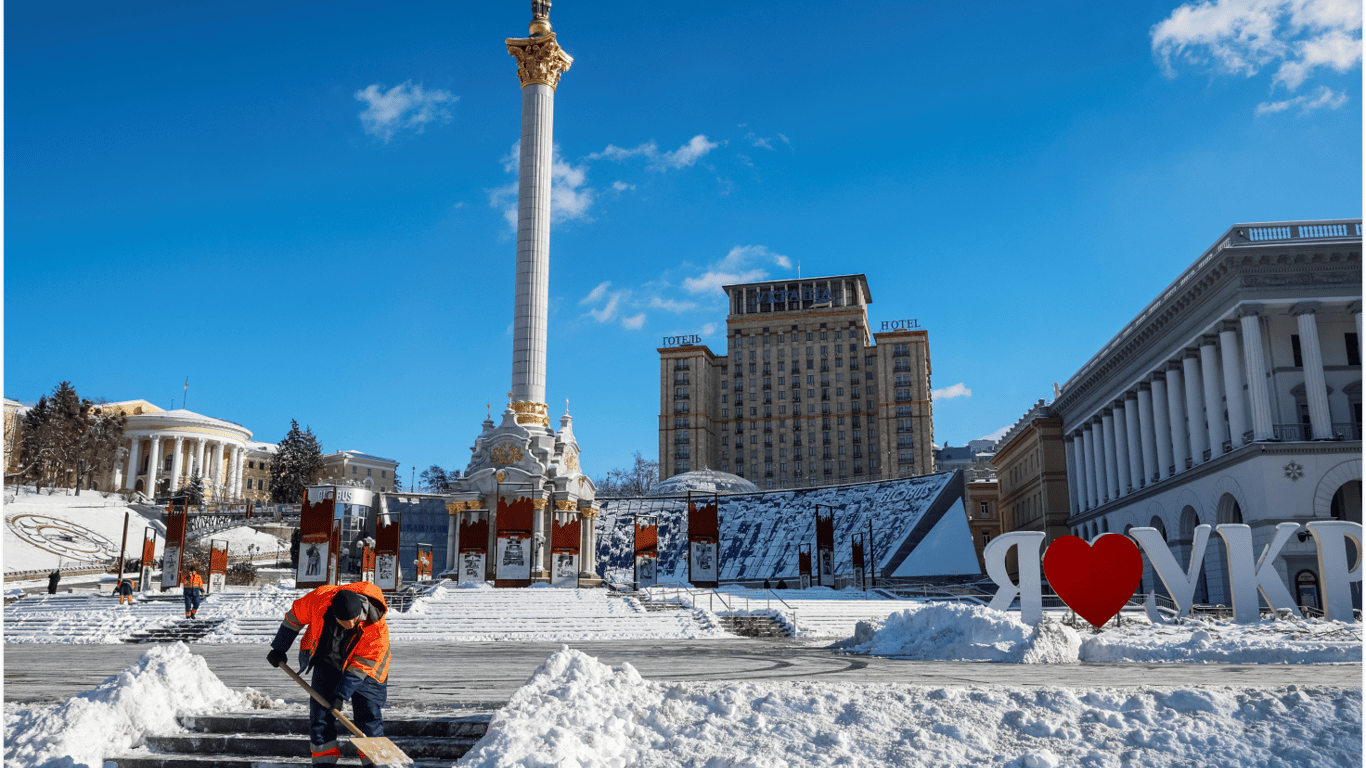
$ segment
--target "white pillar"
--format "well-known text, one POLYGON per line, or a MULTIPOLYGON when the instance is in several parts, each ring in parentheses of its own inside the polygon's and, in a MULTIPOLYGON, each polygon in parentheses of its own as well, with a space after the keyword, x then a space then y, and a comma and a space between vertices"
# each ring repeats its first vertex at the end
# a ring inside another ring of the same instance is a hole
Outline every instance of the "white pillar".
POLYGON ((1203 456, 1208 447, 1208 431, 1206 427, 1205 411, 1206 407, 1201 380, 1200 351, 1195 348, 1186 348, 1182 362, 1185 393, 1185 404, 1190 446, 1190 457, 1193 467, 1206 461, 1203 456))
POLYGON ((144 491, 149 498, 155 499, 157 488, 157 479, 160 469, 163 436, 153 433, 151 437, 151 445, 149 451, 147 486, 144 491))
POLYGON ((1141 436, 1139 424, 1139 411, 1137 393, 1130 392, 1125 395, 1125 407, 1124 411, 1125 433, 1127 444, 1127 454, 1129 466, 1129 486, 1132 491, 1146 486, 1143 463, 1143 455, 1141 445, 1141 436))
POLYGON ((214 446, 212 466, 212 471, 215 487, 221 497, 226 486, 225 481, 224 455, 225 445, 222 441, 217 441, 214 446))
POLYGON ((1137 483, 1131 474, 1131 470, 1125 401, 1121 398, 1112 404, 1114 431, 1115 458, 1117 473, 1116 498, 1127 494, 1137 483))
POLYGON ((1230 437, 1234 450, 1244 445, 1244 436, 1247 432, 1247 419, 1243 392, 1244 382, 1239 354, 1238 326, 1237 321, 1227 320, 1222 323, 1219 336, 1224 388, 1227 407, 1230 437))
POLYGON ((1160 476, 1160 471, 1157 449, 1157 434, 1154 417, 1152 385, 1146 381, 1139 384, 1137 396, 1142 457, 1143 461, 1143 477, 1145 485, 1157 482, 1160 476))
POLYGON ((1099 507, 1105 503, 1105 451, 1101 449, 1101 445, 1105 443, 1105 434, 1101 429, 1101 417, 1094 415, 1091 419, 1091 432, 1086 444, 1090 444, 1091 456, 1091 467, 1089 476, 1091 487, 1091 508, 1099 507))
POLYGON ((1095 479, 1093 457, 1093 434, 1088 424, 1078 430, 1078 455, 1077 460, 1082 483, 1081 489, 1083 494, 1080 506, 1083 511, 1089 510, 1095 506, 1093 499, 1095 491, 1095 479))
POLYGON ((546 343, 548 319, 549 240, 551 207, 552 139, 554 88, 537 83, 524 86, 522 90, 522 128, 520 154, 516 288, 514 314, 514 353, 512 383, 513 399, 519 402, 545 403, 546 343))
POLYGON ((1212 459, 1222 455, 1226 431, 1223 399, 1221 395, 1220 377, 1218 372, 1217 335, 1207 334, 1201 337, 1200 352, 1203 391, 1205 406, 1205 420, 1208 432, 1208 440, 1212 459))
POLYGON ((1240 313, 1242 339, 1254 442, 1274 439, 1274 431, 1265 364, 1265 349, 1259 315, 1260 307, 1246 306, 1240 313))
POLYGON ((232 479, 231 484, 231 497, 235 499, 241 498, 243 494, 242 489, 243 471, 245 451, 244 447, 234 446, 232 451, 231 474, 232 479))
POLYGON ((1315 314, 1318 307, 1317 302, 1305 302, 1295 306, 1291 311, 1297 316, 1307 401, 1314 440, 1324 440, 1333 438, 1322 359, 1315 314))
POLYGON ((131 437, 130 442, 129 453, 126 464, 126 472, 123 481, 122 488, 131 490, 134 486, 136 476, 137 462, 140 452, 140 437, 131 437))
POLYGON ((1101 439, 1099 443, 1103 461, 1106 497, 1107 501, 1119 498, 1118 475, 1116 456, 1116 445, 1113 413, 1109 408, 1102 410, 1101 423, 1101 439))
POLYGON ((181 486, 181 476, 183 468, 183 457, 184 437, 177 434, 174 438, 171 476, 169 488, 170 493, 174 494, 181 486))
POLYGON ((1172 445, 1172 466, 1170 474, 1182 472, 1191 456, 1191 445, 1189 437, 1189 425, 1187 413, 1183 367, 1182 361, 1168 361, 1166 375, 1166 398, 1170 422, 1170 433, 1172 445))
POLYGON ((197 443, 193 473, 197 474, 203 481, 205 473, 205 463, 206 441, 203 437, 195 439, 197 443))

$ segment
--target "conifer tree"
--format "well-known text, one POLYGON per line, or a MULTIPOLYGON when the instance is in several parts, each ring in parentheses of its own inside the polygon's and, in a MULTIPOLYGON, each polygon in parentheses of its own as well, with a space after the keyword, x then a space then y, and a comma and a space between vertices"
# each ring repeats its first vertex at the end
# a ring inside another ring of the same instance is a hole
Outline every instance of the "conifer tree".
POLYGON ((315 480, 322 467, 322 454, 319 442, 310 429, 300 430, 296 420, 291 420, 291 428, 284 439, 280 441, 278 451, 270 466, 271 502, 292 504, 301 502, 308 486, 315 480))

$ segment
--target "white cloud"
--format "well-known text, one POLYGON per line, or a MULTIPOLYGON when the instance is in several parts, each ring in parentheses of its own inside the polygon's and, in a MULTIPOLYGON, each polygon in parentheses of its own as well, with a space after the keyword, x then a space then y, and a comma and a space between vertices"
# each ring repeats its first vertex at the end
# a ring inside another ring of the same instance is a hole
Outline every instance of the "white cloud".
POLYGON ((745 137, 745 140, 750 142, 752 146, 772 150, 774 139, 790 146, 791 142, 784 134, 778 133, 773 137, 762 137, 750 131, 745 137))
POLYGON ((678 169, 692 166, 702 157, 721 144, 709 141, 705 135, 699 134, 676 150, 661 153, 654 142, 643 143, 634 148, 624 148, 609 144, 603 151, 589 154, 589 160, 606 159, 618 162, 638 156, 643 157, 650 161, 648 167, 655 170, 678 169))
POLYGON ((1151 30, 1152 48, 1167 76, 1175 76, 1175 61, 1183 60, 1198 66, 1211 65, 1217 70, 1250 77, 1277 61, 1281 62, 1272 82, 1294 91, 1321 66, 1343 73, 1361 62, 1362 6, 1360 0, 1208 0, 1183 4, 1151 30))
POLYGON ((1259 104, 1256 109, 1257 115, 1275 113, 1298 107, 1301 115, 1322 108, 1336 109, 1347 103, 1347 97, 1345 93, 1335 92, 1324 85, 1315 95, 1303 95, 1292 99, 1275 102, 1264 102, 1259 104))
POLYGON ((379 138, 386 143, 401 129, 412 128, 419 133, 423 132, 427 124, 439 120, 446 123, 452 119, 448 110, 441 105, 455 102, 459 99, 446 90, 425 90, 421 84, 414 85, 411 80, 385 91, 379 84, 372 84, 354 94, 355 98, 367 104, 367 108, 359 115, 364 131, 379 138))
POLYGON ((971 397, 972 391, 961 382, 945 388, 932 390, 931 397, 933 401, 946 400, 961 397, 971 397))
POLYGON ((695 310, 699 307, 695 302, 683 301, 662 298, 656 295, 651 297, 649 301, 649 307, 675 313, 681 313, 695 310))
POLYGON ((631 317, 622 319, 621 323, 624 328, 631 330, 637 330, 641 328, 645 322, 646 316, 643 312, 631 317))
POLYGON ((1014 425, 1007 425, 993 432, 983 436, 978 439, 985 440, 990 440, 994 442, 998 441, 1010 431, 1014 425))
POLYGON ((613 182, 612 187, 613 190, 619 192, 630 191, 634 191, 637 185, 628 183, 618 180, 613 182))
MULTIPOLYGON (((586 218, 595 197, 595 190, 587 185, 587 167, 572 165, 561 157, 557 145, 553 153, 551 180, 551 221, 556 222, 586 218)), ((502 211, 505 219, 515 231, 517 223, 518 181, 512 181, 506 185, 489 190, 490 206, 502 211)), ((520 160, 520 141, 517 141, 500 161, 506 173, 517 173, 520 160)))
POLYGON ((683 286, 687 291, 697 294, 716 294, 723 285, 761 280, 769 276, 766 268, 769 264, 786 269, 791 269, 792 261, 784 255, 774 253, 765 246, 758 246, 737 246, 731 249, 726 256, 708 266, 702 274, 684 279, 683 286))
POLYGON ((583 299, 579 303, 583 305, 595 303, 601 300, 606 296, 611 284, 611 281, 605 281, 597 286, 583 299))
POLYGON ((702 327, 702 336, 712 336, 717 332, 719 325, 713 322, 714 323, 705 323, 702 327))

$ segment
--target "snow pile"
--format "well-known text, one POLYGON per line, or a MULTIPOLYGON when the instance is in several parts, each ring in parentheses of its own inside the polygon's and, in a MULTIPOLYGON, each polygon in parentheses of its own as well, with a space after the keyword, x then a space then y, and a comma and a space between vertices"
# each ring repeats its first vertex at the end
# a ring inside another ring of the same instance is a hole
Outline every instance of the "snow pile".
POLYGON ((1115 663, 1192 662, 1252 663, 1359 663, 1363 660, 1359 626, 1320 620, 1268 620, 1246 626, 1226 621, 1192 619, 1177 626, 1156 626, 1139 621, 1093 634, 1088 627, 1078 632, 1048 616, 1034 629, 1020 622, 1018 613, 1007 613, 972 605, 935 603, 889 615, 884 622, 859 622, 853 637, 836 646, 848 652, 922 660, 1023 662, 1030 663, 1105 662, 1115 663))
POLYGON ((1078 661, 1082 641, 1077 632, 1063 625, 1046 621, 1033 628, 1021 622, 1018 615, 987 609, 980 606, 949 603, 939 603, 891 614, 880 627, 867 622, 860 622, 852 644, 846 647, 849 652, 901 657, 917 660, 989 661, 1024 663, 1069 663, 1078 661))
POLYGON ((1059 688, 1016 689, 825 683, 659 683, 644 681, 628 664, 615 671, 580 652, 563 648, 548 658, 493 720, 487 735, 456 765, 483 768, 522 766, 613 767, 888 765, 919 767, 986 765, 1004 768, 1056 768, 1061 765, 1174 767, 1187 765, 1324 767, 1362 764, 1360 690, 1288 687, 1283 689, 1059 688))
POLYGON ((183 730, 176 720, 179 715, 250 706, 249 696, 228 689, 208 668, 204 658, 192 655, 183 643, 154 647, 128 668, 88 692, 51 707, 23 710, 5 715, 5 763, 10 766, 101 767, 104 760, 140 745, 147 734, 163 734, 183 730))
POLYGON ((1177 626, 1125 625, 1118 629, 1108 627, 1101 633, 1086 637, 1082 644, 1080 659, 1089 662, 1205 662, 1274 664, 1291 663, 1362 663, 1361 625, 1315 619, 1269 620, 1244 625, 1223 621, 1194 619, 1177 626))

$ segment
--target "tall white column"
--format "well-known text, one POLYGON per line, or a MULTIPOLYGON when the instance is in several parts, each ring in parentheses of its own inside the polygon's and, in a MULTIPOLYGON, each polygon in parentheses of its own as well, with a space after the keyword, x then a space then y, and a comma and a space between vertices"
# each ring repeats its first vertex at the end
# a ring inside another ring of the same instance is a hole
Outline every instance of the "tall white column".
POLYGON ((1212 334, 1208 334, 1201 337, 1200 352, 1203 392, 1205 404, 1205 420, 1208 432, 1208 439, 1212 459, 1222 455, 1226 431, 1218 365, 1217 345, 1218 337, 1212 334))
POLYGON ((1240 314, 1241 330, 1253 435, 1254 442, 1274 439, 1274 432, 1265 361, 1265 346, 1262 333, 1258 307, 1248 306, 1243 308, 1240 314))
POLYGON ((157 491, 157 480, 160 470, 163 436, 154 433, 151 437, 150 442, 148 470, 145 492, 149 498, 155 498, 157 491))
POLYGON ((197 474, 203 481, 205 473, 205 465, 206 439, 201 437, 196 439, 196 446, 195 461, 192 473, 197 474))
POLYGON ((1305 302, 1295 306, 1291 311, 1297 316, 1307 401, 1314 440, 1324 440, 1333 438, 1323 366, 1323 362, 1316 321, 1317 302, 1305 302))
POLYGON ((216 485, 221 495, 226 486, 226 472, 224 464, 225 456, 225 443, 220 441, 215 444, 213 456, 213 472, 216 485))
POLYGON ((1103 472, 1097 473, 1097 460, 1096 440, 1097 434, 1094 422, 1084 425, 1082 436, 1083 445, 1082 458, 1084 466, 1084 475, 1086 483, 1086 503, 1083 507, 1088 510, 1098 506, 1099 492, 1098 476, 1103 476, 1103 472))
POLYGON ((183 466, 183 457, 184 437, 178 435, 174 437, 174 442, 172 467, 169 491, 174 494, 181 486, 181 478, 183 466))
POLYGON ((140 437, 130 437, 129 453, 126 463, 126 471, 123 480, 122 488, 131 490, 134 486, 136 476, 137 462, 140 452, 140 437))
POLYGON ((1103 462, 1106 494, 1106 501, 1117 499, 1119 495, 1118 480, 1118 472, 1116 458, 1116 446, 1113 413, 1109 408, 1102 411, 1101 422, 1101 439, 1099 443, 1103 462))
POLYGON ((1244 445, 1244 436, 1247 431, 1247 422, 1243 391, 1244 381, 1239 353, 1238 325, 1236 321, 1228 320, 1222 323, 1219 335, 1224 388, 1227 407, 1230 437, 1234 450, 1244 445))
POLYGON ((1182 361, 1169 361, 1165 372, 1166 392, 1172 448, 1171 458, 1172 466, 1163 470, 1165 477, 1184 471, 1191 456, 1191 445, 1189 437, 1183 368, 1182 361))
POLYGON ((1206 427, 1205 411, 1206 407, 1202 384, 1200 354, 1197 348, 1187 348, 1182 360, 1185 395, 1185 405, 1192 466, 1204 463, 1204 453, 1208 448, 1209 433, 1206 427))
POLYGON ((548 425, 545 409, 546 362, 548 314, 549 244, 551 217, 551 186, 553 151, 553 115, 555 91, 562 73, 570 68, 572 59, 559 48, 547 17, 543 14, 534 17, 528 38, 506 40, 508 52, 517 59, 522 91, 522 114, 519 173, 517 263, 514 309, 514 350, 512 380, 512 398, 539 411, 518 422, 548 425))
POLYGON ((1117 473, 1116 498, 1127 494, 1136 483, 1131 474, 1131 469, 1127 428, 1126 405, 1124 399, 1114 401, 1112 405, 1114 431, 1115 458, 1117 473))
POLYGON ((1139 411, 1137 393, 1131 392, 1126 394, 1124 412, 1125 436, 1127 443, 1127 455, 1129 467, 1129 487, 1131 491, 1147 486, 1144 478, 1143 457, 1139 424, 1139 411))
POLYGON ((245 451, 243 447, 234 446, 232 450, 232 457, 231 466, 232 468, 230 492, 231 497, 235 499, 241 498, 243 494, 242 489, 244 459, 245 451))
POLYGON ((1154 432, 1157 455, 1157 467, 1159 479, 1166 479, 1176 472, 1174 454, 1175 430, 1172 424, 1172 415, 1170 411, 1170 395, 1171 385, 1169 373, 1158 371, 1151 375, 1150 380, 1154 413, 1154 432))
POLYGON ((1159 460, 1157 450, 1157 430, 1154 420, 1153 398, 1152 385, 1146 381, 1139 384, 1137 396, 1141 437, 1141 448, 1143 460, 1143 476, 1145 485, 1157 482, 1160 476, 1159 460))

